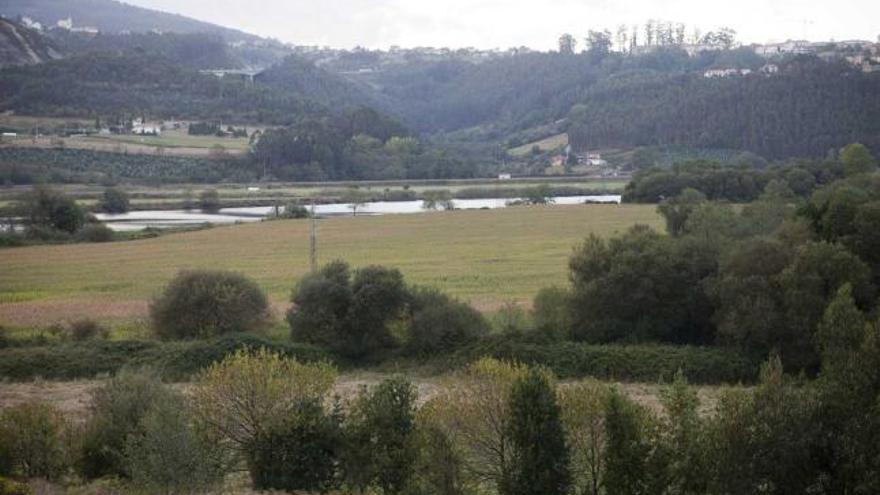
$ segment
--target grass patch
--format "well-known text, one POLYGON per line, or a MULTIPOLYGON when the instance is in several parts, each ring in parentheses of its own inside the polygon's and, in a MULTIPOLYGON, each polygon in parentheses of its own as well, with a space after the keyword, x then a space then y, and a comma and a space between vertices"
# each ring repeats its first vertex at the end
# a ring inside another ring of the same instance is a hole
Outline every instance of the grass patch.
POLYGON ((0 291, 0 304, 11 303, 17 303, 38 300, 47 297, 48 293, 43 291, 36 291, 33 290, 29 291, 0 291))
POLYGON ((524 156, 530 153, 533 147, 536 146, 542 151, 553 150, 559 148, 563 148, 568 145, 568 137, 566 133, 562 133, 537 141, 513 148, 508 150, 508 153, 513 156, 524 156))

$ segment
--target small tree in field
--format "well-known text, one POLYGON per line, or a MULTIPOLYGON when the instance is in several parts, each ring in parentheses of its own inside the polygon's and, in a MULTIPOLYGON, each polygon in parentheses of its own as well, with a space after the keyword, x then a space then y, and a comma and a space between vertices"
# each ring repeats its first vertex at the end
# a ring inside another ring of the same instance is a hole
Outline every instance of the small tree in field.
POLYGON ((142 421, 147 412, 156 404, 172 400, 173 394, 149 371, 124 371, 93 392, 90 405, 91 415, 85 425, 80 454, 80 471, 86 478, 97 478, 105 476, 120 476, 124 477, 129 475, 125 450, 126 444, 129 438, 142 433, 142 421))
POLYGON ((349 357, 360 358, 395 345, 396 341, 390 330, 390 324, 402 317, 410 294, 399 270, 376 266, 364 267, 354 272, 353 277, 347 263, 337 261, 304 278, 295 292, 292 301, 294 305, 287 315, 292 337, 298 341, 326 345, 349 357))
POLYGON ((125 190, 118 188, 107 188, 104 191, 101 203, 101 208, 104 212, 116 214, 128 212, 130 204, 128 195, 125 190))
POLYGON ((343 196, 343 202, 348 204, 348 208, 352 210, 352 215, 356 216, 358 210, 366 204, 368 198, 367 194, 356 188, 351 188, 347 190, 343 196))
POLYGON ((221 207, 220 195, 216 189, 209 189, 202 192, 199 197, 199 204, 202 211, 206 213, 217 213, 221 207))
POLYGON ((512 448, 510 477, 503 481, 500 492, 505 495, 562 495, 567 493, 571 484, 570 457, 562 424, 560 409, 556 400, 555 385, 545 371, 532 368, 525 376, 518 379, 513 385, 509 399, 509 415, 507 423, 512 448))
POLYGON ((241 275, 230 272, 201 270, 180 272, 168 285, 161 296, 154 300, 150 308, 150 314, 154 330, 159 337, 166 339, 180 339, 205 338, 231 332, 242 332, 253 331, 262 327, 268 319, 268 300, 257 284, 241 275))
POLYGON ((294 413, 303 403, 321 403, 335 383, 337 372, 335 368, 326 363, 306 364, 263 349, 253 352, 244 348, 205 370, 193 394, 194 411, 197 421, 233 450, 246 455, 253 444, 255 438, 266 433, 274 425, 280 424, 294 413))
POLYGON ((26 478, 35 478, 56 479, 62 476, 70 465, 70 454, 66 440, 69 426, 61 412, 48 404, 37 402, 29 402, 4 409, 0 415, 0 476, 20 476, 26 478))
POLYGON ((445 433, 454 445, 459 447, 462 458, 462 470, 470 483, 488 490, 497 490, 505 480, 510 479, 512 445, 507 421, 510 404, 509 398, 514 383, 528 372, 528 367, 518 364, 508 363, 490 359, 482 359, 468 366, 463 372, 451 377, 441 393, 422 408, 421 413, 425 419, 445 433))
POLYGON ((173 392, 161 401, 157 401, 148 408, 140 422, 139 432, 127 435, 125 446, 126 472, 135 486, 149 493, 205 493, 222 483, 227 460, 223 454, 205 434, 194 427, 190 408, 181 393, 173 392))

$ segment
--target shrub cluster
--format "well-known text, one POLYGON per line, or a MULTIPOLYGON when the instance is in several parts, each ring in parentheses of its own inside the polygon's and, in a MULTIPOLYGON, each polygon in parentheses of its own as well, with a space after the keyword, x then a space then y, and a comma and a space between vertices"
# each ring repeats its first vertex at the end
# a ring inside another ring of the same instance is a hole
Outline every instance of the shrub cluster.
POLYGON ((762 357, 723 348, 648 344, 644 345, 624 345, 614 344, 594 345, 570 342, 563 342, 550 344, 529 342, 528 338, 512 338, 508 335, 493 335, 459 351, 453 356, 452 363, 460 364, 487 357, 546 367, 562 378, 596 377, 600 379, 643 382, 655 382, 671 379, 680 369, 691 382, 705 384, 734 383, 753 383, 756 379, 762 357))
POLYGON ((149 310, 155 332, 161 339, 186 339, 211 337, 233 332, 245 332, 257 330, 266 323, 269 311, 267 298, 256 283, 239 274, 229 272, 201 270, 181 272, 170 282, 161 295, 153 301, 149 310))
POLYGON ((362 358, 403 345, 405 349, 415 354, 449 351, 486 333, 487 325, 481 315, 465 305, 435 290, 407 287, 399 270, 375 266, 358 269, 353 275, 347 263, 336 261, 305 277, 295 290, 292 298, 293 306, 287 314, 293 340, 323 345, 351 358, 362 358), (392 330, 395 325, 403 325, 407 330, 402 343, 392 330))
POLYGON ((214 363, 223 360, 227 355, 244 348, 255 349, 264 348, 309 362, 329 359, 327 352, 308 345, 277 342, 249 334, 229 334, 223 336, 204 340, 162 343, 149 341, 116 341, 66 342, 55 345, 41 344, 35 347, 14 347, 0 348, 0 376, 13 380, 27 380, 39 377, 47 379, 64 380, 90 378, 105 374, 113 374, 126 367, 146 366, 152 368, 164 378, 170 380, 185 380, 214 363))

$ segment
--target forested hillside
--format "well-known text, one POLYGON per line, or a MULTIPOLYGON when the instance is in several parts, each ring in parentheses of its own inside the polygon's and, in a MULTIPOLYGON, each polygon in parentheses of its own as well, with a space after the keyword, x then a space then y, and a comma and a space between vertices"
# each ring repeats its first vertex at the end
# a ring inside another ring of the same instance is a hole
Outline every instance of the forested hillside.
POLYGON ((339 108, 351 106, 370 105, 375 106, 379 100, 378 95, 374 94, 368 86, 350 81, 316 66, 312 63, 297 56, 291 55, 285 58, 279 63, 269 68, 257 76, 256 83, 261 86, 299 95, 326 106, 339 108))
POLYGON ((240 31, 223 27, 182 16, 134 6, 114 0, 4 0, 0 5, 0 15, 12 18, 19 16, 26 16, 47 26, 54 26, 58 20, 71 18, 75 26, 84 27, 93 27, 107 33, 160 31, 165 32, 190 33, 210 33, 219 35, 228 41, 257 39, 257 37, 240 31))
POLYGON ((189 69, 167 57, 150 54, 89 53, 35 66, 11 68, 0 73, 0 108, 24 114, 44 115, 108 117, 130 115, 163 118, 213 119, 246 123, 288 124, 310 115, 323 115, 328 111, 295 92, 279 90, 232 79, 221 79, 189 69))
POLYGON ((453 131, 478 125, 489 126, 504 134, 546 124, 565 117, 571 107, 582 99, 593 85, 619 73, 642 69, 678 73, 704 70, 711 67, 732 65, 758 68, 763 63, 750 49, 704 52, 696 57, 690 57, 682 50, 666 49, 643 55, 586 52, 581 54, 550 52, 526 52, 495 57, 482 63, 466 61, 466 56, 450 55, 446 61, 419 60, 383 67, 375 71, 355 72, 349 76, 366 81, 378 89, 411 125, 426 132, 453 131))
POLYGON ((61 52, 52 42, 38 33, 7 19, 0 18, 0 68, 9 66, 35 64, 54 59, 60 58, 61 52))
POLYGON ((719 148, 748 150, 768 158, 782 158, 796 156, 819 156, 847 141, 859 141, 875 149, 880 148, 880 74, 865 74, 844 64, 827 63, 814 59, 802 59, 787 64, 775 75, 752 74, 744 77, 706 78, 699 74, 683 74, 642 71, 623 74, 610 78, 592 88, 572 111, 569 132, 570 140, 577 149, 663 145, 680 145, 699 148, 719 148))

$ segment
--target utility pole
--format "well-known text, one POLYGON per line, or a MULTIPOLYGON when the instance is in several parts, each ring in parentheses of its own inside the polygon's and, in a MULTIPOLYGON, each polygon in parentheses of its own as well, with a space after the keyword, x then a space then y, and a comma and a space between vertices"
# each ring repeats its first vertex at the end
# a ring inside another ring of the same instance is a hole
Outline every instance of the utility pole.
POLYGON ((310 264, 311 272, 316 272, 318 267, 317 252, 317 226, 315 210, 315 201, 313 196, 311 207, 310 251, 310 264))

